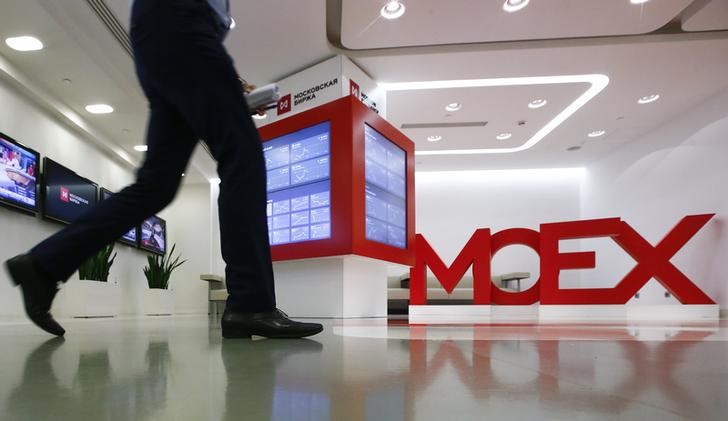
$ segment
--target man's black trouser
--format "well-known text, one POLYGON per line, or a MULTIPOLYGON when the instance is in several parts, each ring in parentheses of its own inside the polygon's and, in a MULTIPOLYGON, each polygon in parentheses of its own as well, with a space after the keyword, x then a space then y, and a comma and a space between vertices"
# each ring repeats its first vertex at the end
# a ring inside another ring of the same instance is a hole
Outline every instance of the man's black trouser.
MULTIPOLYGON (((220 184, 219 209, 222 256, 226 263, 226 279, 230 295, 227 308, 234 311, 268 311, 275 308, 275 296, 266 217, 266 174, 261 142, 248 110, 240 83, 232 61, 221 43, 227 32, 205 0, 136 0, 132 12, 131 36, 138 79, 149 101, 150 115, 147 131, 148 150, 143 166, 139 169, 136 182, 96 206, 75 222, 30 250, 31 258, 58 281, 66 281, 84 260, 169 204, 177 192, 184 171, 198 139, 205 139, 217 161, 220 184)), ((176 229, 196 229, 192 227, 176 227, 176 229)), ((207 223, 201 216, 200 225, 207 223)))

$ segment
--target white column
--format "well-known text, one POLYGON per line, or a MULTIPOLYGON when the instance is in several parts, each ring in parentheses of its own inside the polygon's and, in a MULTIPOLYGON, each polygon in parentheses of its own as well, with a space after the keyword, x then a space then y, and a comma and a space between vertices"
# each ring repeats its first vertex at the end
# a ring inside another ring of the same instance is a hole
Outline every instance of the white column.
POLYGON ((354 318, 359 317, 387 317, 387 263, 358 256, 342 256, 279 262, 274 262, 277 302, 278 307, 292 317, 354 318))

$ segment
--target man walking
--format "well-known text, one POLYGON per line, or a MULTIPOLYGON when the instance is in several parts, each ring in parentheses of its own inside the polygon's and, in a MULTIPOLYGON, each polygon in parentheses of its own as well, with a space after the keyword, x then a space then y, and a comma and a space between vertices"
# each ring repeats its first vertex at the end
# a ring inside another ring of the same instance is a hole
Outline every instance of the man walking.
POLYGON ((27 314, 34 323, 52 334, 62 336, 66 331, 51 317, 50 308, 57 291, 56 282, 65 282, 87 258, 128 231, 139 222, 163 209, 173 200, 194 147, 200 137, 206 142, 218 164, 220 183, 219 210, 222 256, 226 263, 226 279, 229 295, 222 321, 222 333, 225 338, 249 337, 253 335, 281 338, 298 338, 322 332, 321 324, 294 322, 276 308, 273 273, 268 240, 266 212, 266 174, 262 146, 248 109, 233 62, 222 44, 231 22, 227 0, 134 0, 131 17, 131 36, 138 79, 149 101, 150 115, 147 131, 148 151, 135 183, 100 203, 73 223, 24 254, 7 261, 6 266, 14 282, 21 287, 27 314))

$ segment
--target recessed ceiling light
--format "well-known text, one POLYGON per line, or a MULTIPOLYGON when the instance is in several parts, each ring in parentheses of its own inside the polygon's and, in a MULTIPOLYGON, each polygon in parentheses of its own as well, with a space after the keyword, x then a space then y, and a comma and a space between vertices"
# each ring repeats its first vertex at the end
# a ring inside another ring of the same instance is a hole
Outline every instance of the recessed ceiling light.
POLYGON ((453 112, 460 110, 462 108, 462 104, 457 102, 454 102, 449 104, 445 107, 446 111, 453 112))
POLYGON ((506 0, 503 5, 503 10, 510 13, 518 11, 526 7, 528 4, 530 0, 506 0))
POLYGON ((405 12, 405 6, 399 1, 395 0, 391 0, 386 3, 382 8, 379 14, 386 19, 392 20, 401 17, 405 12))
POLYGON ((106 104, 90 104, 92 105, 88 105, 84 108, 90 113, 95 114, 106 114, 111 113, 115 110, 110 106, 106 104))
POLYGON ((141 152, 145 152, 148 150, 148 146, 146 145, 136 145, 135 147, 134 145, 134 150, 141 152))
POLYGON ((642 4, 647 2, 650 0, 630 0, 630 3, 633 4, 642 4))
POLYGON ((588 137, 590 138, 594 138, 602 136, 607 132, 604 130, 596 130, 588 133, 588 137))
POLYGON ((657 94, 650 94, 652 95, 647 95, 640 98, 638 101, 639 104, 645 104, 653 102, 659 99, 661 95, 657 94))
POLYGON ((576 151, 581 149, 583 147, 579 146, 572 146, 566 149, 568 151, 576 151))
POLYGON ((255 113, 257 114, 253 114, 252 117, 253 119, 260 120, 267 118, 267 114, 259 115, 261 114, 255 113))
POLYGON ((184 173, 182 173, 181 176, 184 177, 187 175, 184 173))
POLYGON ((540 108, 546 105, 547 104, 547 100, 543 99, 536 99, 530 102, 529 101, 528 107, 532 109, 540 108))
POLYGON ((441 140, 442 140, 442 136, 438 135, 430 135, 432 136, 428 136, 427 139, 430 142, 437 142, 441 140))
POLYGON ((497 135, 496 138, 498 140, 506 140, 512 137, 512 134, 507 132, 505 132, 497 135))
POLYGON ((17 51, 25 52, 30 51, 37 51, 43 49, 43 43, 38 39, 34 37, 30 36, 20 36, 16 37, 10 37, 5 40, 6 44, 11 48, 17 51))

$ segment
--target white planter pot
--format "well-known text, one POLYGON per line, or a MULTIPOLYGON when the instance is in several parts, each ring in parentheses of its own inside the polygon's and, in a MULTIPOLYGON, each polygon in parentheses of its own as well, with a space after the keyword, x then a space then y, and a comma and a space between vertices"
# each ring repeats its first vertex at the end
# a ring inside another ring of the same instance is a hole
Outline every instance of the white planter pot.
POLYGON ((59 298, 69 315, 73 317, 114 317, 120 315, 120 290, 118 285, 107 282, 103 282, 73 279, 63 285, 59 294, 59 298))
POLYGON ((156 289, 147 289, 144 294, 144 310, 146 315, 172 315, 174 312, 174 294, 172 290, 156 289))

